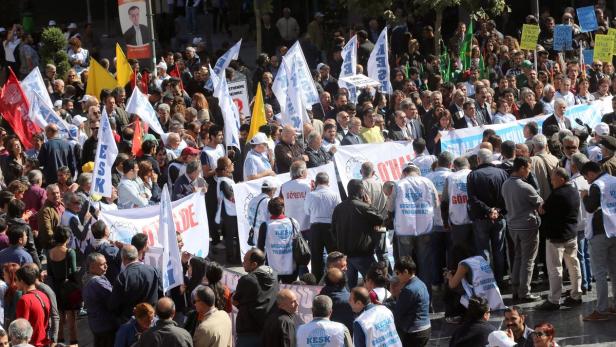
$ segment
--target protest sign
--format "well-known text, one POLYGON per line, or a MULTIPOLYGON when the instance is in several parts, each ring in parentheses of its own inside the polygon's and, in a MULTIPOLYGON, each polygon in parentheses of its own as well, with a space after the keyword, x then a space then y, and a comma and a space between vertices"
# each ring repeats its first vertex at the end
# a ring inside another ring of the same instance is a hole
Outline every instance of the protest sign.
POLYGON ((616 55, 616 28, 609 28, 608 31, 607 35, 610 37, 610 41, 612 42, 612 55, 616 55))
POLYGON ((594 55, 593 58, 594 61, 611 62, 612 57, 613 43, 611 40, 613 38, 610 36, 601 34, 597 34, 595 37, 594 55))
POLYGON ((593 62, 594 54, 594 50, 592 49, 584 49, 582 55, 583 53, 584 64, 587 65, 591 65, 593 62))
MULTIPOLYGON (((209 250, 209 232, 206 214, 205 200, 202 193, 198 192, 176 201, 172 202, 172 212, 176 232, 181 235, 184 245, 182 250, 201 257, 207 257, 209 250)), ((109 227, 111 232, 110 239, 130 243, 132 236, 138 233, 145 233, 148 237, 148 245, 153 246, 162 246, 162 242, 159 238, 158 233, 159 228, 160 206, 156 205, 142 208, 128 209, 113 211, 101 211, 100 217, 109 227)))
POLYGON ((520 47, 521 49, 532 50, 536 49, 537 42, 540 31, 539 25, 523 24, 523 27, 520 47))
POLYGON ((334 158, 342 184, 346 188, 348 182, 352 179, 361 179, 360 168, 363 163, 369 161, 373 163, 377 178, 382 182, 393 180, 398 180, 404 165, 414 158, 411 142, 388 142, 379 144, 366 144, 342 146, 338 147, 334 158))
POLYGON ((598 23, 596 18, 594 6, 588 6, 584 7, 578 8, 576 10, 580 26, 580 32, 588 32, 593 31, 598 29, 598 23))
POLYGON ((355 74, 357 75, 352 75, 340 78, 339 80, 351 85, 359 89, 367 87, 376 87, 380 86, 380 82, 362 74, 355 74))
POLYGON ((568 25, 557 25, 554 29, 554 41, 553 46, 554 50, 559 51, 564 51, 572 49, 572 27, 568 25))
MULTIPOLYGON (((233 189, 236 203, 238 230, 238 235, 240 246, 240 251, 243 256, 251 247, 248 243, 248 238, 250 227, 250 222, 247 217, 248 215, 248 207, 249 203, 253 198, 261 193, 261 185, 266 178, 259 179, 235 184, 233 189)), ((339 194, 335 179, 336 175, 333 161, 327 164, 316 168, 308 168, 308 179, 313 181, 319 172, 326 172, 330 179, 330 189, 339 194)), ((291 179, 289 173, 284 173, 273 177, 277 182, 279 186, 291 179)), ((257 238, 257 232, 254 237, 257 238)))
MULTIPOLYGON (((118 0, 118 4, 119 20, 124 39, 127 46, 127 57, 130 59, 142 59, 151 58, 153 54, 153 40, 152 33, 148 19, 152 15, 151 10, 145 1, 139 0, 118 0)), ((93 94, 97 96, 98 94, 93 94)))
POLYGON ((249 100, 248 91, 247 87, 246 80, 242 80, 238 81, 230 82, 228 84, 229 93, 239 112, 241 115, 242 113, 247 121, 251 118, 251 111, 249 105, 249 100))

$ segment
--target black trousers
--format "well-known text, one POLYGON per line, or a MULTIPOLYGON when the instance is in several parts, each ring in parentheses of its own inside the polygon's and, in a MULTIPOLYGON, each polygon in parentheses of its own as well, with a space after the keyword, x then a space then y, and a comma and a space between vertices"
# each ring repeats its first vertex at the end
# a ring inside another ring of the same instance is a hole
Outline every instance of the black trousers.
POLYGON ((400 336, 403 347, 423 347, 427 345, 429 341, 431 333, 431 328, 421 331, 413 333, 402 333, 400 336))
POLYGON ((97 347, 112 347, 114 346, 116 331, 107 331, 109 332, 96 333, 92 334, 94 335, 94 346, 97 347))
POLYGON ((322 278, 324 272, 323 249, 326 248, 327 254, 333 250, 333 239, 331 231, 331 224, 327 223, 314 223, 310 225, 310 237, 311 263, 311 271, 315 276, 318 279, 322 278))

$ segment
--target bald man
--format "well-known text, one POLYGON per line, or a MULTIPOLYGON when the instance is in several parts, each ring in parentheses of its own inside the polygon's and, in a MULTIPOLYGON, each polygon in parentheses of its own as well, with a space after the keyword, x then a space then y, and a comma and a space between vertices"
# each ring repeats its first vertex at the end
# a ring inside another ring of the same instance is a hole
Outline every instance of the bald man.
POLYGON ((59 132, 58 127, 54 124, 49 124, 45 129, 45 134, 48 140, 42 146, 38 155, 38 159, 47 184, 57 183, 57 172, 60 167, 67 166, 70 170, 71 174, 76 174, 76 159, 73 151, 68 141, 59 138, 59 132))
POLYGON ((296 342, 295 317, 298 307, 297 297, 294 292, 288 289, 282 289, 278 294, 276 300, 276 308, 270 314, 265 323, 262 334, 262 345, 270 347, 295 346, 296 342))
POLYGON ((138 347, 164 347, 172 346, 177 347, 193 347, 193 341, 189 332, 179 326, 173 319, 175 312, 175 305, 172 299, 164 297, 159 299, 156 305, 156 315, 159 318, 154 327, 148 330, 142 335, 137 344, 138 347))

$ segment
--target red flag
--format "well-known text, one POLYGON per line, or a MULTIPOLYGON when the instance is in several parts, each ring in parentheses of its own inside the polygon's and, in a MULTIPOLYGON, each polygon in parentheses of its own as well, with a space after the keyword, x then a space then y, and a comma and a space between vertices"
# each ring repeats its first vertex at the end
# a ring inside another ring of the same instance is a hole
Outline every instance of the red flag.
POLYGON ((133 74, 131 76, 131 81, 130 79, 131 85, 131 89, 134 89, 137 84, 137 72, 135 71, 133 71, 133 74))
POLYGON ((142 139, 142 132, 140 119, 137 116, 134 122, 134 132, 132 142, 132 153, 135 157, 139 157, 142 153, 141 149, 142 139))
POLYGON ((183 91, 184 89, 184 88, 180 72, 177 64, 176 64, 173 70, 170 71, 169 75, 172 77, 178 78, 180 82, 180 87, 183 91))
POLYGON ((141 88, 140 88, 142 92, 143 93, 147 95, 148 93, 148 88, 150 80, 150 76, 149 72, 145 71, 143 71, 141 79, 141 88))
POLYGON ((41 132, 40 128, 34 124, 28 116, 29 108, 29 104, 24 92, 20 85, 18 80, 11 68, 9 68, 9 75, 6 82, 0 91, 0 112, 5 120, 7 121, 26 149, 33 148, 32 138, 37 133, 41 132))

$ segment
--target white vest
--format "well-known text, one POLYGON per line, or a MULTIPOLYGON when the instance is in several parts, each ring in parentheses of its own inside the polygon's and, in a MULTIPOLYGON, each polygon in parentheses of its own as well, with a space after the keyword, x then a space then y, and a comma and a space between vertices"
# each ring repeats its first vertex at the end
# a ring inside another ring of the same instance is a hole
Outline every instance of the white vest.
MULTIPOLYGON (((444 168, 437 168, 436 170, 428 173, 428 174, 424 176, 432 181, 439 195, 439 199, 443 192, 447 177, 448 177, 452 174, 451 170, 444 168)), ((437 210, 434 214, 434 224, 437 226, 443 226, 443 222, 441 214, 437 210)))
MULTIPOLYGON (((605 232, 608 238, 616 237, 616 177, 612 176, 608 174, 604 174, 592 183, 595 184, 599 187, 601 194, 601 208, 603 215, 603 220, 605 232)), ((588 219, 592 222, 592 217, 588 219)))
POLYGON ((217 160, 225 155, 224 150, 224 148, 220 143, 216 148, 212 148, 208 146, 204 146, 202 150, 202 154, 204 154, 207 158, 207 165, 209 166, 210 170, 213 170, 217 168, 217 160))
POLYGON ((341 323, 330 321, 329 319, 315 318, 314 320, 298 327, 296 337, 297 335, 297 347, 335 347, 344 346, 345 332, 346 327, 341 323))
POLYGON ((254 241, 256 245, 259 235, 259 230, 262 223, 267 222, 269 218, 268 204, 271 199, 268 194, 262 193, 255 197, 250 200, 248 204, 247 217, 248 228, 245 230, 249 230, 252 226, 254 229, 254 241), (255 213, 257 213, 256 220, 255 219, 255 213), (257 209, 257 204, 258 206, 258 212, 257 209))
POLYGON ((490 264, 481 256, 476 256, 465 259, 461 262, 470 268, 472 275, 472 283, 469 283, 464 277, 462 280, 462 285, 465 292, 460 299, 460 302, 463 306, 468 307, 470 297, 475 296, 486 299, 491 310, 499 310, 505 308, 501 294, 495 280, 490 264))
POLYGON ((467 184, 467 177, 471 170, 469 169, 464 169, 453 173, 449 176, 448 181, 449 219, 450 223, 456 225, 462 225, 471 223, 467 207, 468 203, 467 184))
POLYGON ((279 275, 288 275, 293 273, 296 267, 293 258, 292 245, 294 230, 292 223, 295 223, 295 233, 300 232, 297 229, 297 222, 288 218, 282 219, 272 219, 267 222, 267 229, 265 239, 265 250, 267 257, 268 265, 274 269, 279 275))
POLYGON ((283 197, 285 206, 285 215, 298 221, 299 225, 299 231, 308 230, 310 227, 310 221, 309 216, 305 211, 304 207, 306 198, 311 191, 310 181, 307 179, 296 179, 285 182, 281 185, 280 192, 280 196, 283 197))
MULTIPOLYGON (((86 235, 83 241, 79 240, 71 231, 68 247, 79 250, 83 253, 90 242, 94 239, 90 229, 84 231, 86 235)), ((68 227, 70 230, 70 222, 73 218, 77 218, 79 221, 79 216, 66 208, 61 217, 60 221, 60 225, 68 227)))
POLYGON ((438 159, 433 155, 427 155, 423 154, 425 155, 420 155, 414 158, 411 162, 420 168, 421 174, 422 176, 426 176, 428 173, 432 171, 432 164, 438 159))
POLYGON ((433 183, 429 179, 419 176, 409 176, 400 180, 396 186, 394 229, 397 235, 406 236, 416 236, 432 232, 434 213, 434 208, 436 204, 436 190, 433 183))
POLYGON ((224 181, 231 186, 235 184, 233 180, 227 177, 220 177, 216 177, 217 184, 216 187, 216 191, 218 200, 218 204, 217 211, 215 218, 215 222, 220 225, 221 221, 222 204, 224 203, 225 211, 228 216, 236 216, 236 207, 234 202, 225 198, 224 194, 221 189, 221 183, 224 181))
POLYGON ((402 347, 401 341, 396 330, 394 319, 393 315, 389 309, 381 305, 375 305, 375 306, 363 312, 355 321, 359 323, 365 335, 366 347, 376 346, 381 347, 402 347))

